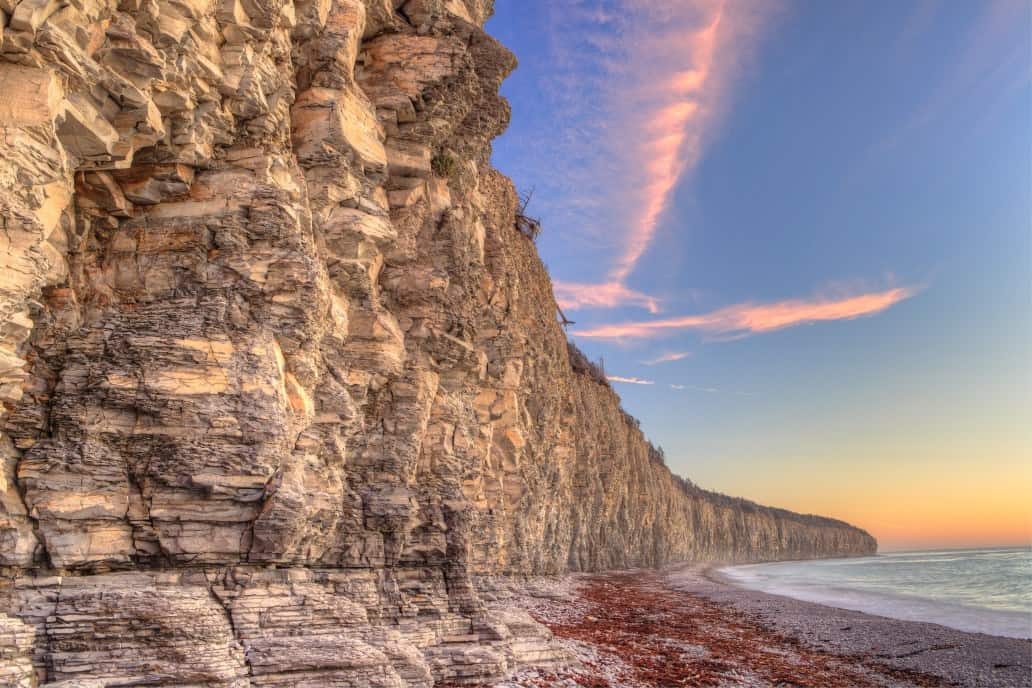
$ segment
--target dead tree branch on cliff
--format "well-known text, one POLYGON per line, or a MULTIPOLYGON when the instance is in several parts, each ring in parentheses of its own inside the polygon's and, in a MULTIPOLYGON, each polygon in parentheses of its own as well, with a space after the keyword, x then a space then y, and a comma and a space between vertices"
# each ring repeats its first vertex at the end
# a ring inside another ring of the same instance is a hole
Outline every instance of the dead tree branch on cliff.
POLYGON ((542 230, 540 219, 527 215, 527 209, 533 197, 534 190, 533 187, 530 191, 519 196, 519 204, 515 216, 515 228, 534 242, 542 230))
POLYGON ((558 303, 556 303, 556 308, 560 318, 561 325, 564 327, 575 324, 575 321, 572 321, 567 318, 558 303))

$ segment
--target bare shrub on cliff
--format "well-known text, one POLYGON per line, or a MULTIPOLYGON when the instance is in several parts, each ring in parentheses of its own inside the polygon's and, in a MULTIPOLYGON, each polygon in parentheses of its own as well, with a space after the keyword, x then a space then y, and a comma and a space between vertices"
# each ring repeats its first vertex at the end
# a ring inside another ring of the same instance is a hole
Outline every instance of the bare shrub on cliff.
POLYGON ((527 210, 533 196, 534 188, 529 191, 519 196, 519 202, 515 216, 515 228, 528 238, 535 242, 542 229, 540 219, 527 215, 527 210))
POLYGON ((604 368, 604 362, 601 358, 598 362, 591 361, 573 342, 568 341, 567 346, 568 354, 571 367, 575 373, 588 376, 591 379, 607 387, 610 387, 604 368))

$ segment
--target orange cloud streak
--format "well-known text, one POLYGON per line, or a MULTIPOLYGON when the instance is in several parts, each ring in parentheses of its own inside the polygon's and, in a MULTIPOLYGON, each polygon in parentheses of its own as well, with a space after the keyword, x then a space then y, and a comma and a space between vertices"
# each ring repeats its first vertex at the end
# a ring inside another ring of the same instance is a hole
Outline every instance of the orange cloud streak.
POLYGON ((608 339, 629 339, 654 337, 669 331, 695 329, 718 334, 736 334, 747 335, 772 331, 798 325, 824 321, 850 319, 877 314, 914 295, 917 291, 912 288, 898 287, 883 291, 867 293, 835 299, 789 300, 768 304, 737 304, 706 314, 665 319, 605 325, 574 332, 575 336, 608 339))

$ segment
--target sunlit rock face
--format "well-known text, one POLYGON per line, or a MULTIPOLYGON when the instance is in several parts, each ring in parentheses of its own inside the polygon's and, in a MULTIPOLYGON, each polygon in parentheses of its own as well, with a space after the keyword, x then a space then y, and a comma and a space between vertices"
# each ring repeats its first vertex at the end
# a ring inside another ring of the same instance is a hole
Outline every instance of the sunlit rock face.
POLYGON ((757 560, 866 553, 875 547, 871 537, 844 524, 760 508, 686 487, 650 456, 649 446, 606 384, 573 369, 546 273, 531 242, 514 228, 516 192, 489 164, 490 141, 505 128, 510 109, 497 90, 516 60, 480 28, 491 12, 491 0, 71 0, 0 0, 0 218, 0 403, 0 569, 0 684, 19 686, 420 686, 496 678, 523 664, 561 661, 542 628, 520 613, 492 610, 477 591, 480 577, 656 565, 687 559, 757 560))

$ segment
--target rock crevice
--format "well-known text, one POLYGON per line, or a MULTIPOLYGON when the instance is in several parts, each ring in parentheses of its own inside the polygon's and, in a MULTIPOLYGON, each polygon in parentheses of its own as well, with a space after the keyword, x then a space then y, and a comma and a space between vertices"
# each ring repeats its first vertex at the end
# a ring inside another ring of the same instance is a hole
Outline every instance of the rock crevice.
POLYGON ((416 686, 490 679, 525 663, 559 661, 543 629, 519 613, 491 608, 477 582, 484 577, 661 565, 676 560, 757 560, 867 553, 875 547, 869 535, 845 524, 761 507, 697 490, 652 459, 649 445, 608 386, 572 367, 548 278, 531 241, 514 229, 518 198, 510 182, 490 167, 490 141, 508 125, 509 107, 497 90, 516 60, 481 28, 493 9, 488 0, 0 0, 0 219, 0 462, 0 680, 9 685, 416 686))

